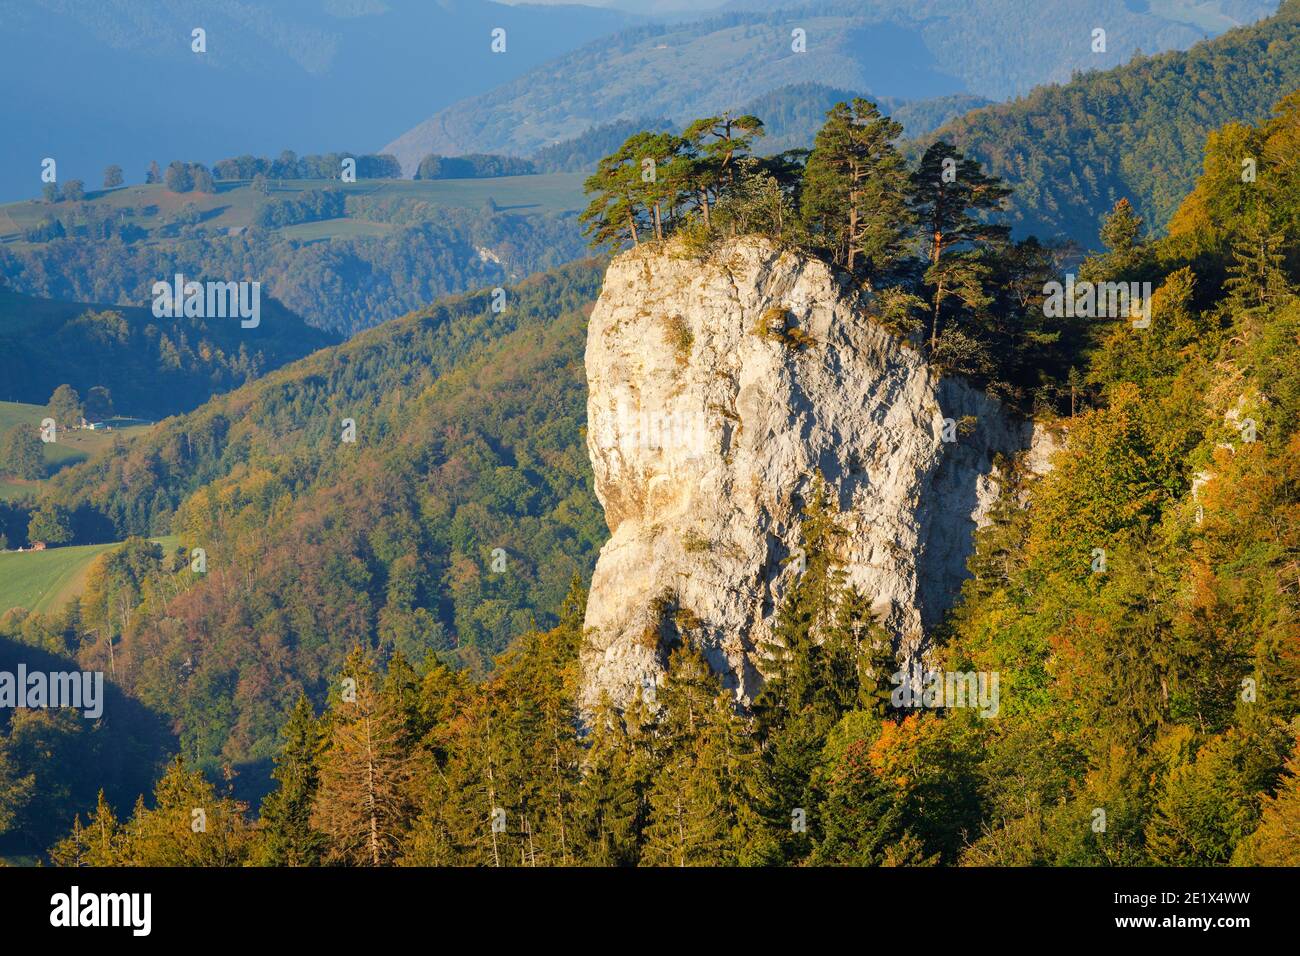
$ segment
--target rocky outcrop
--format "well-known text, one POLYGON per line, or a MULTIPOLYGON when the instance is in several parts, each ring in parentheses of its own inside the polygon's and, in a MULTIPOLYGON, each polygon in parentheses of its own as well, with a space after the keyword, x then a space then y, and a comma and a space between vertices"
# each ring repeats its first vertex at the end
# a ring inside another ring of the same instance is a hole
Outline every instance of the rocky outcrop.
POLYGON ((872 296, 819 261, 780 250, 765 240, 743 239, 703 260, 661 249, 637 248, 613 260, 591 318, 587 340, 588 448, 611 536, 601 552, 589 592, 583 653, 583 703, 590 708, 604 690, 619 704, 661 674, 675 629, 688 628, 742 704, 761 686, 759 648, 774 624, 777 607, 798 569, 801 511, 817 472, 824 476, 847 529, 848 578, 867 596, 904 655, 912 657, 958 593, 975 530, 997 493, 994 457, 1027 448, 1032 431, 982 392, 957 379, 941 377, 908 342, 874 321, 872 296))

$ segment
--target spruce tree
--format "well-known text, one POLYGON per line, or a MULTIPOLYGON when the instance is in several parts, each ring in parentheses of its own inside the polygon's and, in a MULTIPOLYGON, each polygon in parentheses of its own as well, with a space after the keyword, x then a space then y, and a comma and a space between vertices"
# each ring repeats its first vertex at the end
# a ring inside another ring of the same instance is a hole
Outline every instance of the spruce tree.
POLYGON ((582 778, 578 789, 576 814, 583 831, 583 861, 589 865, 614 866, 635 864, 639 854, 640 806, 641 796, 634 771, 634 756, 622 717, 613 706, 606 695, 602 695, 591 718, 582 778))
POLYGON ((819 793, 815 783, 827 734, 845 714, 859 709, 882 715, 888 702, 889 678, 895 669, 891 641, 871 615, 869 602, 846 581, 843 531, 824 480, 818 475, 804 511, 801 542, 805 567, 781 604, 765 670, 765 683, 754 704, 763 747, 762 758, 755 768, 753 811, 763 822, 766 840, 754 840, 757 861, 792 863, 807 859, 820 833, 819 793))
POLYGON ((740 765, 745 751, 730 695, 723 691, 703 655, 685 644, 672 651, 662 690, 658 696, 662 708, 655 728, 663 749, 649 793, 650 816, 641 863, 660 866, 727 865, 735 862, 733 837, 739 793, 740 765))
MULTIPOLYGON (((155 786, 153 807, 147 807, 142 797, 137 803, 131 818, 123 827, 117 857, 121 866, 240 866, 249 861, 254 847, 254 831, 245 816, 246 805, 220 794, 199 770, 190 770, 179 756, 155 786)), ((89 838, 94 841, 100 835, 92 833, 89 838)))
POLYGON ((98 794, 96 810, 88 816, 86 824, 82 825, 80 815, 75 818, 72 833, 50 849, 50 857, 52 865, 64 867, 83 866, 102 867, 126 865, 122 853, 123 831, 101 788, 98 794))
POLYGON ((402 719, 401 696, 394 687, 382 688, 373 664, 359 647, 349 655, 342 673, 342 691, 331 703, 326 746, 320 757, 318 787, 312 806, 310 825, 329 839, 324 861, 377 866, 391 863, 397 855, 412 812, 409 785, 415 758, 404 746, 408 733, 402 719))
POLYGON ((1229 294, 1229 302, 1243 310, 1261 310, 1274 307, 1295 293, 1285 273, 1284 235, 1270 230, 1264 216, 1257 213, 1247 219, 1240 234, 1232 244, 1231 253, 1232 259, 1224 285, 1229 294))
POLYGON ((264 798, 259 813, 261 839, 257 856, 259 864, 279 866, 312 866, 320 864, 325 842, 325 837, 311 826, 311 811, 319 783, 319 763, 324 737, 306 695, 300 695, 282 732, 284 746, 277 758, 272 776, 279 786, 264 798))
POLYGON ((1101 241, 1108 251, 1107 260, 1108 273, 1118 277, 1129 267, 1139 250, 1143 227, 1143 219, 1138 216, 1127 198, 1122 198, 1115 203, 1110 213, 1104 216, 1100 233, 1101 241))

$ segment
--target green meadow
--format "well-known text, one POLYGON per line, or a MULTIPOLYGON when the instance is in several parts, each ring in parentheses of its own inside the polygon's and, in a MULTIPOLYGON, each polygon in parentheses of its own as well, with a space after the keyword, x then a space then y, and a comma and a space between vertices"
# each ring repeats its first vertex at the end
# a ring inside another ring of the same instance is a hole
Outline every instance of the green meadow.
MULTIPOLYGON (((433 210, 444 208, 480 208, 490 200, 503 210, 525 213, 555 213, 582 209, 586 204, 582 187, 585 173, 551 173, 534 175, 454 180, 364 180, 352 184, 329 180, 272 180, 269 198, 283 198, 309 190, 342 190, 347 196, 380 201, 388 208, 410 207, 412 222, 422 219, 418 204, 433 210)), ((263 198, 247 181, 222 181, 213 195, 194 192, 174 193, 162 185, 137 185, 108 190, 87 191, 86 201, 95 206, 128 210, 135 225, 152 234, 191 206, 200 218, 200 225, 209 230, 238 230, 252 225, 263 198)), ((382 235, 397 227, 390 222, 372 222, 359 215, 275 229, 285 238, 307 241, 335 238, 382 235)), ((0 241, 24 244, 23 231, 53 214, 68 211, 72 203, 49 204, 35 200, 0 205, 0 241)))
MULTIPOLYGON (((0 613, 15 607, 23 607, 33 612, 48 613, 59 611, 67 601, 80 595, 84 589, 87 575, 94 558, 119 546, 120 542, 52 548, 43 551, 18 552, 14 551, 0 552, 0 613)), ((169 536, 150 539, 168 548, 175 547, 178 539, 169 536)))
MULTIPOLYGON (((99 431, 60 429, 56 430, 56 441, 44 445, 45 459, 50 475, 61 469, 88 459, 114 442, 147 431, 150 425, 134 425, 110 431, 99 431)), ((0 435, 19 424, 39 427, 41 420, 49 414, 43 406, 14 402, 0 401, 0 435)), ((0 482, 0 499, 10 499, 39 492, 43 482, 2 478, 0 482)))

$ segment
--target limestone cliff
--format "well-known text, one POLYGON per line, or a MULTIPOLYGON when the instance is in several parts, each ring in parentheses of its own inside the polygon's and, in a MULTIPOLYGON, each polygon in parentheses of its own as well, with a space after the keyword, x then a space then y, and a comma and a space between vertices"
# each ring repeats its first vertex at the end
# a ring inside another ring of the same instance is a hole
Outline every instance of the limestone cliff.
POLYGON ((764 240, 743 239, 702 260, 642 246, 613 260, 590 321, 585 359, 589 386, 587 439, 597 492, 612 533, 597 562, 588 602, 583 655, 583 703, 590 708, 603 689, 619 704, 661 673, 676 625, 684 621, 740 702, 748 702, 761 684, 760 648, 798 563, 788 560, 800 542, 801 507, 818 469, 837 500, 848 535, 848 576, 867 597, 905 655, 914 656, 961 586, 974 530, 996 494, 993 456, 1027 447, 1031 430, 986 395, 960 380, 937 375, 917 350, 873 320, 873 298, 818 261, 780 250, 764 240))

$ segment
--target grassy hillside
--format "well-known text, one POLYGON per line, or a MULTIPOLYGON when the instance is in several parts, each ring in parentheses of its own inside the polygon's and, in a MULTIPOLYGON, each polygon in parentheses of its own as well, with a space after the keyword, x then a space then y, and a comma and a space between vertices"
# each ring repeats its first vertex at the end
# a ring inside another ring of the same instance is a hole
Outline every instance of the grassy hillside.
POLYGON ((1162 229, 1194 183, 1200 168, 1201 147, 1207 135, 1228 121, 1258 121, 1266 117, 1273 104, 1300 86, 1300 2, 1285 0, 1277 16, 1256 25, 1235 30, 1185 51, 1143 58, 1116 70, 1083 74, 1065 85, 1046 87, 1012 103, 989 107, 956 120, 934 134, 968 151, 1016 187, 1010 217, 1019 232, 1044 236, 1067 235, 1090 247, 1096 247, 1099 218, 1119 198, 1128 197, 1153 228, 1162 229))
MULTIPOLYGON (((313 189, 342 192, 350 206, 349 213, 317 231, 313 238, 348 237, 389 234, 401 221, 431 220, 438 209, 479 209, 490 199, 503 209, 552 213, 577 210, 582 206, 581 174, 554 173, 538 175, 458 180, 364 180, 354 183, 318 180, 274 180, 265 197, 245 181, 217 182, 215 193, 174 193, 162 185, 136 185, 87 193, 88 206, 106 215, 120 215, 143 232, 145 241, 166 238, 178 232, 178 218, 191 209, 202 229, 218 234, 253 226, 259 206, 266 202, 291 197, 313 189)), ((24 246, 23 232, 45 219, 71 210, 71 203, 49 203, 37 199, 0 205, 0 241, 24 246)), ((267 230, 272 235, 294 236, 294 226, 267 230)))
MULTIPOLYGON (((61 610, 69 600, 80 595, 85 586, 87 572, 96 557, 120 545, 112 543, 53 548, 38 552, 0 552, 0 614, 18 606, 33 612, 51 614, 61 610)), ((167 548, 175 548, 178 538, 164 536, 151 539, 167 548)))
POLYGON ((592 42, 484 93, 455 103, 392 141, 383 151, 397 156, 408 174, 426 153, 497 152, 524 155, 612 120, 662 115, 680 121, 737 107, 776 88, 814 81, 885 98, 920 100, 965 93, 996 100, 1022 93, 1043 82, 1066 82, 1076 70, 1111 68, 1127 61, 1139 47, 1147 52, 1187 47, 1211 32, 1267 15, 1276 6, 1270 1, 1141 4, 1112 0, 1047 0, 1027 5, 1023 0, 826 0, 822 2, 779 4, 783 9, 765 13, 735 12, 698 21, 637 27, 592 42), (1107 30, 1107 53, 1091 52, 1091 30, 1102 23, 1107 30), (791 30, 806 30, 806 53, 792 52, 791 30))
MULTIPOLYGON (((136 425, 109 431, 98 431, 61 429, 56 432, 57 442, 43 444, 44 458, 50 475, 65 467, 85 461, 119 441, 148 431, 148 425, 136 425)), ((49 414, 44 406, 14 402, 0 401, 0 435, 19 424, 38 429, 41 420, 49 414)), ((0 478, 0 500, 38 495, 46 480, 31 480, 0 478)))
POLYGON ((246 183, 220 183, 215 194, 175 193, 162 186, 138 186, 90 194, 84 202, 24 202, 0 208, 0 229, 10 240, 0 243, 0 276, 15 291, 46 298, 140 306, 150 302, 152 283, 179 271, 192 278, 258 280, 263 290, 316 327, 348 334, 411 311, 441 296, 477 287, 507 284, 586 254, 573 213, 582 203, 581 174, 556 174, 464 180, 335 182, 319 180, 273 182, 266 197, 246 183), (310 212, 279 215, 291 206, 312 207, 310 212), (27 231, 44 221, 47 225, 40 236, 27 231))

